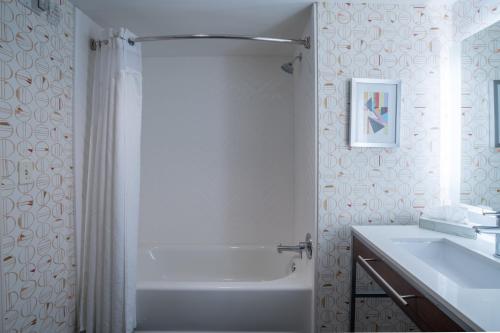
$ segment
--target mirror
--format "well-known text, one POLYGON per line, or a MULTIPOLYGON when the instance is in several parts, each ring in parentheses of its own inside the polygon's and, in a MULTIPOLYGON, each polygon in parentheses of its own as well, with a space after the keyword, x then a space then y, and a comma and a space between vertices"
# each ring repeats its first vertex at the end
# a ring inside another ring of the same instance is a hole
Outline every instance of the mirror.
POLYGON ((487 206, 500 211, 500 21, 467 38, 461 44, 461 90, 462 95, 461 116, 462 126, 460 199, 462 203, 477 206, 487 206))

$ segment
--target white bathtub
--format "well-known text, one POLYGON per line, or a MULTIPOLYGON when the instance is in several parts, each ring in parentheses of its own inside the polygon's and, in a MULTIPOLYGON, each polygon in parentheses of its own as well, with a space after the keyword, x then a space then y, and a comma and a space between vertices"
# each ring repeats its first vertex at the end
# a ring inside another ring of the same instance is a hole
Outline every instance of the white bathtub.
POLYGON ((313 267, 313 261, 290 253, 277 253, 275 246, 212 246, 152 245, 142 245, 139 250, 138 267, 137 302, 138 330, 175 331, 288 332, 311 332, 311 315, 313 267))

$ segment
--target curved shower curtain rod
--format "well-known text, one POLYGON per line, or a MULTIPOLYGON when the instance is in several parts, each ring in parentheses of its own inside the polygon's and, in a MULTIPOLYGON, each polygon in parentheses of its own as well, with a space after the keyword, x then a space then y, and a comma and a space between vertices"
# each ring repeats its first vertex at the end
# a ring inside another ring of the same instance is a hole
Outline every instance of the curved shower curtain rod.
MULTIPOLYGON (((244 40, 277 43, 286 43, 290 44, 303 45, 306 49, 310 49, 310 37, 306 37, 303 39, 292 39, 268 37, 247 36, 243 35, 221 34, 194 34, 192 35, 174 35, 152 36, 137 37, 137 38, 127 40, 130 45, 135 45, 135 43, 149 42, 154 41, 182 40, 189 39, 221 39, 244 40)), ((106 40, 101 41, 90 39, 91 49, 95 50, 103 44, 106 45, 110 41, 106 40)))

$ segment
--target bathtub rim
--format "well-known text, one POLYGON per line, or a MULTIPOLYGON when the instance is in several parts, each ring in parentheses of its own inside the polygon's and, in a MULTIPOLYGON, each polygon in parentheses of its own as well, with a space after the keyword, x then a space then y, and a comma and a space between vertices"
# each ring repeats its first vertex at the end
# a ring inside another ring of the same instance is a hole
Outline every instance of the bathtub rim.
POLYGON ((151 242, 144 242, 139 245, 138 252, 139 255, 154 256, 156 250, 161 250, 171 248, 179 249, 186 248, 202 251, 206 249, 217 250, 242 251, 268 251, 277 257, 281 257, 291 264, 295 264, 295 271, 288 271, 287 275, 283 275, 273 279, 239 280, 213 280, 209 279, 205 280, 166 280, 159 278, 153 278, 149 277, 141 279, 140 273, 137 277, 137 288, 144 289, 165 289, 186 290, 194 288, 200 290, 209 290, 232 289, 274 290, 278 289, 285 290, 296 290, 313 289, 309 276, 314 265, 314 254, 312 259, 308 259, 305 255, 301 258, 299 254, 289 252, 278 254, 276 245, 227 244, 198 244, 194 245, 151 242))
POLYGON ((294 272, 283 278, 267 281, 181 281, 171 281, 149 280, 138 280, 136 286, 136 290, 253 290, 257 291, 262 290, 313 290, 313 285, 311 280, 307 278, 307 268, 305 263, 298 269, 303 271, 299 273, 298 271, 294 272))

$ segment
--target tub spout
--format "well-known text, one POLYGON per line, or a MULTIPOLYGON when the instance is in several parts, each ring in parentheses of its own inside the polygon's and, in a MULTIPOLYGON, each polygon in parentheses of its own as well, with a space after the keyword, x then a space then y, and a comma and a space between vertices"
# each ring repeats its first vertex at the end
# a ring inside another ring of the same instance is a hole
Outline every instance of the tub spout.
POLYGON ((312 259, 312 244, 311 235, 307 232, 306 239, 304 242, 300 242, 299 245, 286 245, 278 244, 277 249, 278 253, 287 252, 295 252, 299 253, 301 258, 302 258, 303 252, 305 251, 308 259, 312 259))

